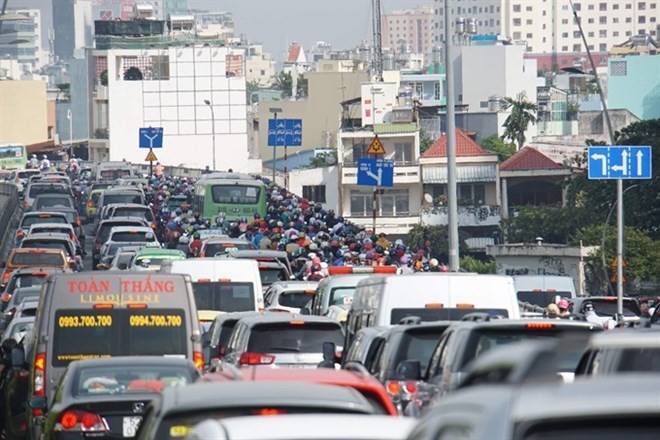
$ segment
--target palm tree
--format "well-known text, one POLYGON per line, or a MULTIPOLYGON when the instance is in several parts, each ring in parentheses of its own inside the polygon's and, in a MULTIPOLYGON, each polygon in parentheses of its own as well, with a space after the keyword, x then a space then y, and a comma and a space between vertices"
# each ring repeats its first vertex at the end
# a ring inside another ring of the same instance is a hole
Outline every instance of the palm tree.
POLYGON ((537 104, 531 102, 526 99, 526 92, 524 91, 517 95, 515 99, 508 97, 501 99, 500 104, 503 110, 511 109, 511 112, 503 124, 505 131, 501 137, 503 140, 510 139, 516 146, 517 151, 524 146, 526 138, 525 133, 530 123, 536 124, 536 113, 538 109, 537 104))

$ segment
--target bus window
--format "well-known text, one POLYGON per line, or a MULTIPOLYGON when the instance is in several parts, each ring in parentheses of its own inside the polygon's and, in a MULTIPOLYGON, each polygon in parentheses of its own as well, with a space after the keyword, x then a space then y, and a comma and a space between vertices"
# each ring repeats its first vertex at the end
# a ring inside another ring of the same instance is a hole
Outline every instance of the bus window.
POLYGON ((27 158, 26 147, 23 145, 18 145, 4 145, 0 146, 0 168, 5 169, 25 169, 27 162, 27 158))
POLYGON ((260 188, 254 186, 220 185, 213 185, 212 188, 213 203, 220 203, 251 204, 256 204, 259 198, 260 188))

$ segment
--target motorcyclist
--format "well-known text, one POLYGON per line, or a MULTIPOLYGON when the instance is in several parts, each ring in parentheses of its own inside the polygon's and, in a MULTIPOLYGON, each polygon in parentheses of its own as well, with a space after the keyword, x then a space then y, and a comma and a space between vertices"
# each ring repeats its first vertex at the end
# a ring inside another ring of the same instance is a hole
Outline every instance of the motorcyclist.
POLYGON ((50 170, 51 164, 46 155, 44 154, 40 163, 39 168, 42 172, 46 172, 50 170))

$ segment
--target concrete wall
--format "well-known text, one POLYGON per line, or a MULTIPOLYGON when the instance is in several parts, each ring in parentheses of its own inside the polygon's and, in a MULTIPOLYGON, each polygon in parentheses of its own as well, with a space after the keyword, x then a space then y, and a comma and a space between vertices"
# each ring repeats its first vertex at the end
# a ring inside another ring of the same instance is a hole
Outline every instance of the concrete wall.
POLYGON ((608 108, 626 108, 636 116, 644 120, 660 118, 660 55, 639 55, 637 56, 628 56, 621 58, 613 58, 609 59, 610 73, 607 78, 608 82, 608 108), (614 75, 615 71, 621 74, 621 69, 613 69, 614 63, 625 63, 625 75, 614 75))
POLYGON ((303 186, 312 186, 325 185, 326 202, 322 205, 327 209, 332 209, 338 212, 339 208, 339 190, 337 185, 338 179, 338 166, 321 168, 305 169, 292 170, 289 174, 289 191, 302 197, 303 193, 303 186))
POLYGON ((46 89, 46 83, 41 81, 0 81, 0 143, 18 143, 26 145, 42 142, 48 140, 48 113, 46 89))

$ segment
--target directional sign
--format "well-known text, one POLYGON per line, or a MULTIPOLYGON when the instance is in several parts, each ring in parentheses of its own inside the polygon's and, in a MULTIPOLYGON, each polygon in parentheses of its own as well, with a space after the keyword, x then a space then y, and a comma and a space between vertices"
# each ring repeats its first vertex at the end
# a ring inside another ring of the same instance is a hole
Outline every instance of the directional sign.
POLYGON ((150 149, 145 159, 145 161, 149 162, 158 161, 158 160, 154 152, 150 149))
POLYGON ((302 145, 302 119, 286 119, 285 145, 295 147, 302 145))
POLYGON ((650 146, 605 146, 603 147, 589 147, 588 152, 588 178, 593 180, 604 179, 652 179, 652 159, 650 146))
POLYGON ((162 148, 163 144, 163 127, 145 127, 143 128, 139 128, 139 148, 162 148))
POLYGON ((393 180, 394 164, 392 160, 380 159, 370 159, 366 158, 358 160, 357 185, 393 187, 393 180))
POLYGON ((286 119, 268 119, 268 146, 285 146, 286 119))
POLYGON ((382 155, 386 153, 383 145, 378 136, 376 135, 370 145, 366 153, 369 154, 378 155, 382 155))

